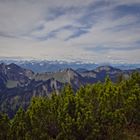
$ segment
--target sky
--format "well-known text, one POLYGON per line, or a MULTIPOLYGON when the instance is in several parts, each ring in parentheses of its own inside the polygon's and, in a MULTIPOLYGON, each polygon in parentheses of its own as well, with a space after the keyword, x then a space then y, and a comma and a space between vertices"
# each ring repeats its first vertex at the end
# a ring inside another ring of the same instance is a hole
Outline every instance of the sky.
POLYGON ((74 61, 78 61, 100 63, 108 62, 109 63, 139 63, 140 59, 140 0, 0 0, 0 58, 8 57, 11 58, 36 59, 57 60, 74 61))

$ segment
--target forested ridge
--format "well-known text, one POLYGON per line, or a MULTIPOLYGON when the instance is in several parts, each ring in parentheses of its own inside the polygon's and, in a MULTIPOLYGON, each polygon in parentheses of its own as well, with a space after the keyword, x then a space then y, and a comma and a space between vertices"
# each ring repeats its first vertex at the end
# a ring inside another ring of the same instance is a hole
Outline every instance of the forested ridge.
POLYGON ((61 92, 60 94, 52 93, 51 97, 34 97, 31 102, 27 110, 20 108, 19 109, 13 118, 9 119, 7 115, 2 113, 0 115, 0 140, 128 140, 136 140, 140 139, 140 73, 133 73, 130 78, 126 80, 121 75, 117 83, 114 83, 107 77, 104 83, 99 82, 92 85, 83 86, 75 93, 72 89, 70 85, 66 86, 61 92), (134 131, 134 133, 131 132, 134 131))

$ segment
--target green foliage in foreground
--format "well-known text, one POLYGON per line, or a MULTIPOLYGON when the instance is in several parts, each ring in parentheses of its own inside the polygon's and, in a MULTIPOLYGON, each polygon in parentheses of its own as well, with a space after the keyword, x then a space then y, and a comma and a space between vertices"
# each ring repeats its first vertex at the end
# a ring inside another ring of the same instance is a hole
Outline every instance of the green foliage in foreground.
POLYGON ((105 83, 99 83, 92 85, 88 85, 79 89, 75 95, 70 86, 66 86, 62 92, 58 96, 54 93, 50 98, 46 97, 39 97, 33 98, 26 112, 21 107, 12 120, 8 119, 7 115, 0 114, 0 140, 116 140, 123 139, 127 140, 124 130, 128 127, 132 125, 140 125, 140 73, 134 73, 129 80, 123 80, 118 83, 113 83, 107 78, 105 83))

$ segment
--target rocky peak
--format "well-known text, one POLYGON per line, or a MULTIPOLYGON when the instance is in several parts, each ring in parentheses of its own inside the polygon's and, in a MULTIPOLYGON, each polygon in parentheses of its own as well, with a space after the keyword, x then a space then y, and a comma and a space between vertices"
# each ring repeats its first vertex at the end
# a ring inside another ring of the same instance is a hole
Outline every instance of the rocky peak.
POLYGON ((17 69, 15 70, 19 69, 23 69, 21 67, 13 63, 10 64, 6 66, 12 69, 17 69))
POLYGON ((114 68, 111 66, 101 66, 95 69, 96 72, 107 71, 105 72, 120 70, 115 68, 114 68))

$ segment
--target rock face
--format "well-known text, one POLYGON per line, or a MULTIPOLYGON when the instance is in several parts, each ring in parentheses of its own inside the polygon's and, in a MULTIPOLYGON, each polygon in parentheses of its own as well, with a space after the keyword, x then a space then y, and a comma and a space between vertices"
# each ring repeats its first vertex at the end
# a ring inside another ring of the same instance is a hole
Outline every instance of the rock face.
MULTIPOLYGON (((89 83, 91 84, 99 81, 104 82, 105 79, 107 75, 111 78, 112 81, 116 82, 118 78, 119 75, 123 75, 127 77, 134 71, 132 70, 123 71, 119 69, 118 69, 108 66, 102 66, 90 71, 83 69, 85 70, 78 70, 76 71, 70 68, 69 68, 55 72, 35 73, 33 71, 19 67, 18 65, 11 63, 13 64, 6 65, 4 63, 0 64, 0 111, 5 111, 11 115, 17 110, 19 106, 23 106, 25 109, 29 104, 29 102, 33 96, 50 96, 52 92, 59 94, 59 91, 67 84, 71 84, 71 85, 75 91, 76 90, 82 85, 88 84, 89 83)), ((137 69, 137 71, 140 71, 140 69, 137 69)))
MULTIPOLYGON (((26 89, 29 88, 30 90, 30 86, 34 89, 36 85, 36 84, 40 83, 42 84, 45 82, 50 81, 52 82, 48 83, 48 85, 52 85, 53 82, 52 81, 55 81, 55 90, 57 90, 57 84, 58 82, 62 84, 61 85, 67 84, 67 83, 71 84, 74 89, 76 89, 80 87, 82 85, 84 85, 88 83, 92 83, 100 81, 102 82, 106 79, 105 78, 107 75, 115 82, 118 76, 121 74, 129 76, 133 71, 134 70, 127 70, 123 71, 119 69, 114 68, 110 66, 102 66, 90 71, 86 70, 85 69, 81 71, 79 70, 76 71, 70 68, 69 68, 55 72, 35 73, 33 71, 19 67, 19 66, 13 63, 8 65, 6 65, 3 63, 1 64, 0 65, 0 89, 3 90, 3 89, 20 88, 26 89)), ((136 70, 140 71, 139 69, 136 70)), ((51 91, 53 90, 48 90, 51 91)))
POLYGON ((20 67, 15 64, 11 63, 13 64, 8 65, 2 64, 0 64, 0 81, 5 84, 6 87, 9 88, 13 88, 19 86, 23 86, 23 87, 29 83, 31 78, 34 74, 35 73, 30 70, 24 69, 20 67))

